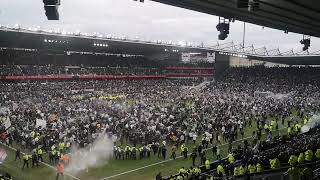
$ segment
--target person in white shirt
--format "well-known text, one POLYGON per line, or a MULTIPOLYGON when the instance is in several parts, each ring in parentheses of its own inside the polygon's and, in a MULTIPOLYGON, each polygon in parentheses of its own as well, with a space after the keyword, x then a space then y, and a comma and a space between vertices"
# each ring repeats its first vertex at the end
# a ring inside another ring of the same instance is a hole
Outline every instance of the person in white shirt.
POLYGON ((197 135, 198 134, 194 133, 192 139, 193 137, 193 141, 195 145, 197 139, 197 135))

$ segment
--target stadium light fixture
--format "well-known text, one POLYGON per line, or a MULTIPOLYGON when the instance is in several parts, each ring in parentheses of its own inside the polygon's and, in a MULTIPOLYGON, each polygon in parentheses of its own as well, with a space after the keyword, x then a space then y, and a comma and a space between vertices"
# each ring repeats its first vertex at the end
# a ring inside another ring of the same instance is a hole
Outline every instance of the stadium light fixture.
POLYGON ((310 38, 311 40, 310 36, 304 35, 303 34, 303 39, 301 40, 300 41, 301 44, 304 45, 302 49, 304 51, 308 50, 310 46, 310 41, 311 43, 310 38))
POLYGON ((224 40, 228 37, 230 26, 230 21, 227 19, 223 17, 219 17, 219 22, 217 26, 216 25, 216 29, 221 33, 218 35, 218 39, 220 40, 224 40))
POLYGON ((48 20, 59 20, 59 16, 58 7, 60 4, 60 0, 43 0, 45 12, 46 15, 48 20))

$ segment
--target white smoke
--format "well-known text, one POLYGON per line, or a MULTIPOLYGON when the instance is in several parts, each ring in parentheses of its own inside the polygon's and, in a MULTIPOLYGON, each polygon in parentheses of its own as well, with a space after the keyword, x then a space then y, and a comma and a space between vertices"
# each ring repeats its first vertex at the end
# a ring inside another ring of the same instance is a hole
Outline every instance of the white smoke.
POLYGON ((308 123, 301 128, 301 132, 304 133, 308 132, 310 129, 316 127, 320 125, 320 115, 318 114, 319 115, 314 115, 309 119, 308 123))
POLYGON ((113 143, 111 139, 110 140, 104 132, 103 134, 98 137, 90 147, 86 148, 76 149, 78 148, 73 147, 70 154, 71 158, 71 162, 67 165, 65 171, 75 175, 84 170, 86 170, 90 167, 96 167, 101 166, 108 163, 108 159, 112 156, 113 152, 112 147, 113 149, 113 143))

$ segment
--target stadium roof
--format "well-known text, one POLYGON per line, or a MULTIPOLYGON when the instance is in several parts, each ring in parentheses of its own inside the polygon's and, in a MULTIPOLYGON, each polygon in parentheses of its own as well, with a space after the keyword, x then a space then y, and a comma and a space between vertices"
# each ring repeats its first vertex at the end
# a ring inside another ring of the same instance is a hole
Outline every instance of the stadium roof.
POLYGON ((314 36, 316 37, 320 37, 320 0, 256 0, 259 4, 259 9, 255 11, 251 11, 249 12, 247 8, 237 8, 236 0, 152 0, 154 1, 175 6, 193 10, 205 13, 224 17, 229 18, 236 18, 234 19, 263 26, 281 30, 314 36))
POLYGON ((240 48, 235 45, 229 46, 229 48, 221 47, 217 46, 213 47, 199 47, 191 46, 173 45, 160 43, 140 41, 136 40, 102 38, 89 36, 75 35, 68 35, 49 33, 42 31, 31 31, 23 29, 0 29, 0 47, 7 48, 16 48, 35 49, 46 52, 47 51, 58 53, 62 51, 90 52, 99 53, 124 54, 149 56, 154 58, 157 56, 166 56, 181 57, 181 53, 200 53, 204 54, 208 52, 217 52, 232 56, 236 56, 265 61, 293 65, 320 65, 320 51, 311 54, 305 53, 294 53, 293 51, 288 53, 281 53, 278 49, 269 51, 265 48, 260 48, 254 49, 253 45, 246 51, 247 47, 240 48), (257 52, 262 50, 262 52, 257 52))

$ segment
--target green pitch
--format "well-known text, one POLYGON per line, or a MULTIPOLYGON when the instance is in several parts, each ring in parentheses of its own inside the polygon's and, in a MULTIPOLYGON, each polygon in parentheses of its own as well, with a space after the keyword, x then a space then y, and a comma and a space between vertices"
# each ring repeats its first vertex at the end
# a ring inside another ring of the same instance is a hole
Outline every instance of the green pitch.
MULTIPOLYGON (((105 178, 112 180, 150 180, 154 179, 157 173, 161 172, 164 177, 166 177, 178 173, 178 171, 183 165, 186 169, 190 167, 192 163, 191 159, 178 158, 175 160, 168 160, 168 157, 165 162, 152 153, 150 158, 139 160, 120 160, 110 159, 105 165, 98 167, 90 168, 76 175, 75 176, 82 180, 97 180, 105 178)), ((16 180, 46 180, 55 179, 56 173, 53 168, 42 164, 38 167, 30 168, 22 170, 22 161, 14 161, 15 151, 0 144, 0 148, 5 149, 8 154, 8 156, 3 165, 0 165, 0 172, 3 171, 10 173, 16 180)), ((244 137, 249 141, 251 140, 252 132, 256 130, 256 123, 252 122, 253 127, 245 127, 245 133, 244 137)), ((221 156, 224 157, 227 155, 227 145, 223 141, 220 146, 221 156)), ((206 153, 206 157, 210 159, 211 162, 217 159, 212 153, 210 148, 206 153)), ((279 124, 280 132, 273 132, 274 135, 280 133, 282 134, 286 133, 286 128, 279 124)), ((191 142, 186 145, 189 147, 189 153, 195 145, 191 142)), ((233 147, 235 147, 244 140, 240 139, 233 144, 233 147)), ((171 145, 168 145, 168 152, 167 156, 171 156, 171 145)), ((73 178, 65 174, 64 180, 70 180, 75 178, 73 178)), ((44 154, 45 160, 43 161, 48 162, 47 155, 44 154)), ((196 164, 200 164, 199 158, 197 158, 196 164)), ((179 150, 177 156, 181 155, 179 150)), ((200 143, 200 136, 197 143, 200 143)), ((264 134, 263 138, 266 138, 264 134)))

